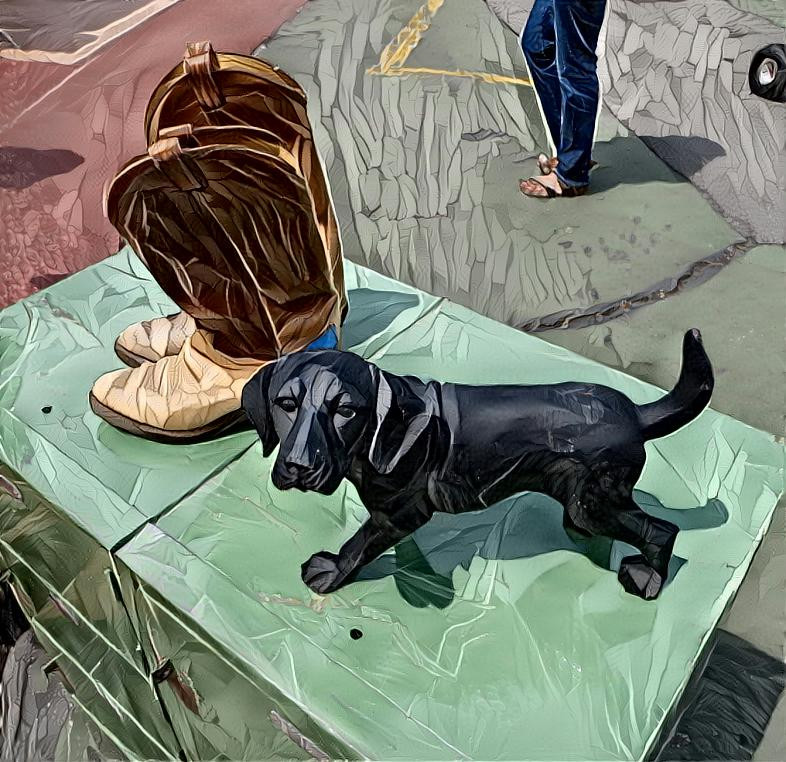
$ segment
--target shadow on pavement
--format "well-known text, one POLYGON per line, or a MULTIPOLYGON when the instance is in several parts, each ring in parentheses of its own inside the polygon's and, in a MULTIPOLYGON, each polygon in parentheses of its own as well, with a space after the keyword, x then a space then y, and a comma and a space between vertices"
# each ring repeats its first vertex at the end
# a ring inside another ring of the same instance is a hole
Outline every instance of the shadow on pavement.
POLYGON ((718 143, 705 137, 672 135, 673 136, 638 136, 654 153, 676 171, 690 178, 715 159, 726 155, 726 150, 718 143))
POLYGON ((82 156, 72 151, 63 149, 54 149, 44 150, 22 147, 7 146, 0 148, 0 188, 24 189, 46 178, 72 171, 85 160, 82 156))
POLYGON ((599 165, 592 174, 591 193, 600 193, 622 185, 640 185, 652 182, 685 183, 685 178, 667 165, 678 167, 680 173, 692 174, 698 171, 715 158, 725 155, 724 149, 718 144, 705 138, 672 136, 659 138, 634 136, 615 137, 610 140, 596 143, 592 154, 599 165), (654 161, 643 162, 634 152, 641 141, 665 163, 654 161))
POLYGON ((682 700, 676 727, 657 758, 657 762, 720 760, 750 760, 761 741, 786 683, 786 665, 753 647, 750 643, 723 630, 718 630, 704 670, 698 669, 682 700))

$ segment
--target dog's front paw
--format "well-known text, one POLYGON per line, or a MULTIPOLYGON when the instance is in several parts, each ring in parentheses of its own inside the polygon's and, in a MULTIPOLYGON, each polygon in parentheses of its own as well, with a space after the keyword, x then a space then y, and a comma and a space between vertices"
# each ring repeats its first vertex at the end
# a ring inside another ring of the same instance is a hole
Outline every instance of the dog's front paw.
POLYGON ((314 555, 302 565, 302 581, 316 593, 325 594, 335 591, 343 584, 347 576, 338 566, 339 556, 328 552, 321 552, 314 555))
POLYGON ((642 555, 624 557, 621 563, 618 578, 627 592, 647 600, 651 600, 659 596, 664 583, 663 577, 656 571, 652 567, 642 555))

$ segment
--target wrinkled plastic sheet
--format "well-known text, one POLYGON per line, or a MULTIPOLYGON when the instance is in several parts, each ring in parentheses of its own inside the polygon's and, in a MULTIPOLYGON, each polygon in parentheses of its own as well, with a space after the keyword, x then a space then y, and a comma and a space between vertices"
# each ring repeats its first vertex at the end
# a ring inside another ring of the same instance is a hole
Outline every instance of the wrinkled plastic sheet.
MULTIPOLYGON (((36 632, 64 670, 91 717, 131 754, 151 747, 194 758, 267 758, 313 754, 380 759, 639 759, 651 753, 707 642, 744 576, 783 488, 784 449, 772 437, 710 410, 682 432, 648 444, 648 462, 635 496, 645 509, 680 524, 673 577, 657 601, 646 602, 624 593, 613 572, 627 547, 598 540, 577 545, 563 532, 559 508, 542 495, 525 494, 481 512, 436 518, 364 571, 360 581, 328 597, 315 596, 300 582, 300 565, 313 551, 336 550, 363 520, 364 509, 348 483, 332 496, 277 491, 270 482, 270 466, 250 432, 197 446, 172 447, 136 440, 101 423, 88 412, 87 391, 97 375, 118 365, 110 346, 127 323, 172 309, 128 250, 118 255, 0 313, 0 430, 5 491, 0 490, 0 560, 36 618, 36 632), (26 510, 46 515, 48 532, 26 510), (102 670, 103 653, 115 656, 102 670)), ((349 263, 347 277, 351 308, 344 344, 388 370, 459 382, 538 383, 572 379, 610 384, 642 403, 659 397, 659 389, 349 263)))
POLYGON ((129 250, 85 270, 0 312, 0 461, 24 476, 31 486, 68 512, 69 518, 109 549, 146 521, 174 503, 231 460, 255 439, 250 431, 203 445, 169 447, 130 437, 104 424, 90 409, 87 399, 92 384, 101 374, 124 366, 113 352, 114 341, 125 327, 140 320, 177 311, 176 306, 153 284, 146 269, 129 250))

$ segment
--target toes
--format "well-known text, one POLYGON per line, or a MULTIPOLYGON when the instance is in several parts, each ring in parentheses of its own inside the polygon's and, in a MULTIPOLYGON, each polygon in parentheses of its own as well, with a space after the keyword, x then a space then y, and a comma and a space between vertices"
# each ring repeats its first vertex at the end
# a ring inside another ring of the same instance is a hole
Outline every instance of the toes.
POLYGON ((663 586, 664 578, 648 564, 643 555, 626 557, 621 563, 618 578, 624 589, 629 593, 647 600, 652 600, 658 596, 663 586))
POLYGON ((544 187, 539 183, 531 179, 520 180, 519 188, 522 193, 529 196, 546 198, 548 194, 544 187))
POLYGON ((538 167, 542 175, 549 175, 558 166, 558 159, 555 157, 550 157, 543 153, 538 155, 537 160, 538 167))

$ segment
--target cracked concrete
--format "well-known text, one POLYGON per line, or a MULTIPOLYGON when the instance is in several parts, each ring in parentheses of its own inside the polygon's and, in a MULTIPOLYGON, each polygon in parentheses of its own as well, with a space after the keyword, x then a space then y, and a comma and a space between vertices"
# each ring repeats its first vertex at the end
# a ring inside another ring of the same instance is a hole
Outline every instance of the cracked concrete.
POLYGON ((786 283, 786 246, 758 246, 728 264, 706 283, 599 325, 586 325, 565 330, 553 330, 538 334, 544 339, 665 388, 670 387, 679 373, 680 358, 674 342, 688 327, 699 326, 716 372, 716 385, 712 407, 758 428, 782 436, 786 435, 786 345, 783 332, 786 321, 786 302, 783 298, 783 287, 786 283))

